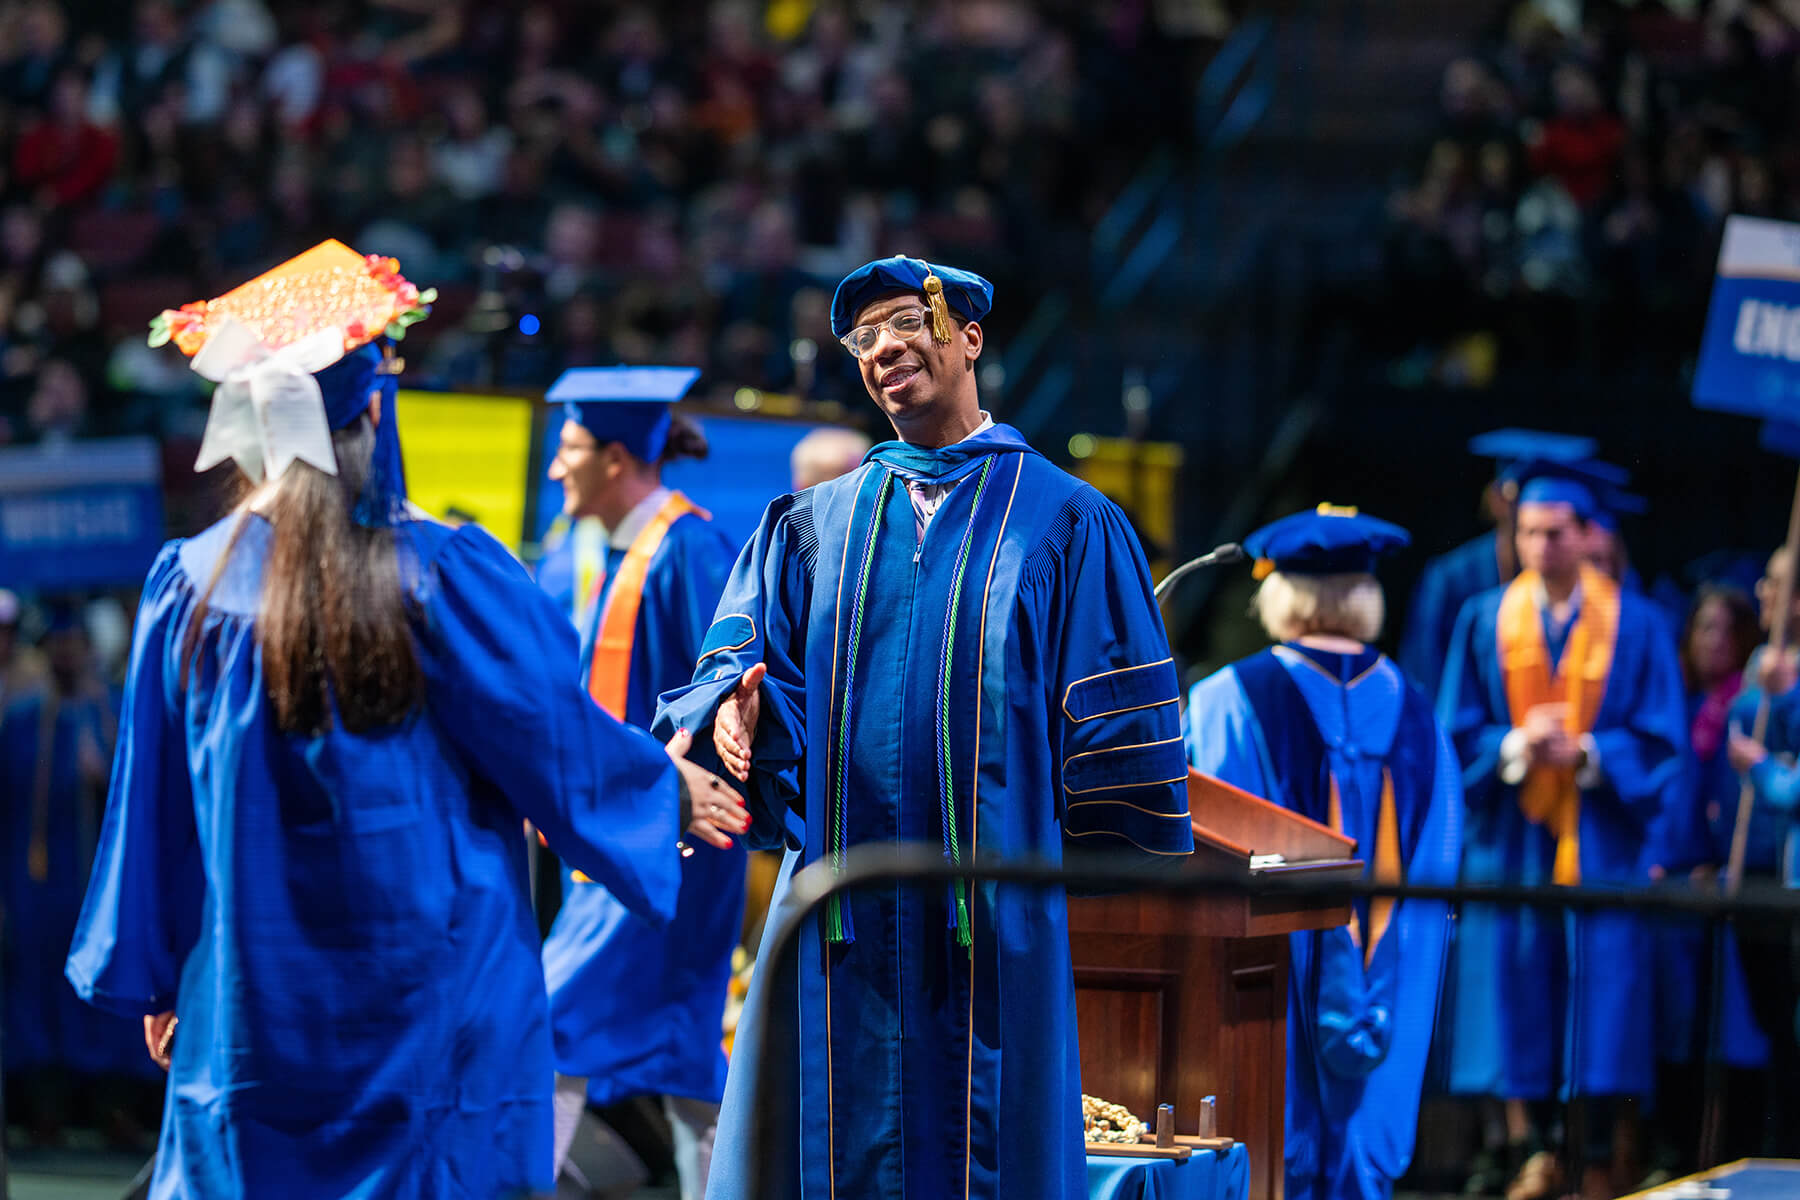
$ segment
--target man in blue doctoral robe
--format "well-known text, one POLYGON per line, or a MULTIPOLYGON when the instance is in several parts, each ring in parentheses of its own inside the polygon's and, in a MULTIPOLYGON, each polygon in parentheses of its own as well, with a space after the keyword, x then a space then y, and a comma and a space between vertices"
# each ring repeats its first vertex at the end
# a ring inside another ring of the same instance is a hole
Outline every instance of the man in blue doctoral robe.
MULTIPOLYGON (((1372 573, 1376 557, 1407 544, 1404 530, 1353 511, 1323 507, 1275 522, 1244 541, 1266 572, 1255 609, 1277 646, 1223 669, 1195 685, 1184 717, 1190 765, 1354 837, 1372 876, 1389 882, 1450 883, 1456 875, 1462 814, 1460 765, 1424 694, 1369 642, 1379 634, 1382 595, 1372 573)), ((1350 927, 1290 934, 1285 1137, 1285 1193, 1292 1200, 1385 1200, 1410 1162, 1449 932, 1447 906, 1436 901, 1358 901, 1350 927)))
MULTIPOLYGON (((733 573, 689 687, 664 695, 657 730, 687 727, 748 787, 754 845, 788 847, 786 873, 864 843, 928 842, 955 864, 981 857, 1060 856, 1065 842, 1159 858, 1191 853, 1175 672, 1141 552, 1120 510, 981 413, 973 375, 992 287, 978 276, 905 257, 871 262, 844 279, 833 302, 833 328, 860 364, 865 385, 902 439, 876 446, 856 472, 773 502, 733 573)), ((1061 892, 963 883, 855 893, 808 924, 795 961, 758 967, 741 1030, 767 1005, 777 1009, 766 1046, 741 1033, 734 1052, 708 1194, 716 1200, 743 1196, 760 1170, 779 1196, 962 1196, 1068 1200, 1085 1195, 1079 1067, 1065 903, 1061 892), (760 1068, 784 1081, 770 1144, 750 1144, 751 1098, 760 1068)))
MULTIPOLYGON (((673 1133, 683 1200, 700 1199, 726 1071, 720 1036, 732 953, 741 937, 746 853, 741 844, 725 849, 699 843, 682 860, 678 906, 672 921, 660 926, 634 915, 607 889, 576 870, 564 872, 563 902, 543 950, 557 1072, 557 1150, 560 1169, 586 1098, 601 1106, 639 1096, 659 1097, 673 1133)), ((651 725, 659 692, 688 682, 737 549, 705 512, 661 483, 661 463, 692 450, 686 440, 671 440, 671 401, 685 393, 700 372, 689 367, 578 368, 564 373, 548 394, 563 414, 561 442, 549 476, 562 484, 567 517, 599 519, 607 530, 603 562, 583 623, 578 675, 592 697, 613 715, 641 729, 651 725)))
POLYGON ((1437 693, 1458 614, 1469 599, 1512 579, 1518 568, 1512 540, 1513 509, 1517 494, 1514 465, 1527 458, 1565 461, 1588 458, 1598 449, 1591 438, 1510 428, 1478 435, 1469 442, 1470 453, 1496 460, 1496 474, 1483 493, 1482 507, 1496 528, 1426 562, 1415 585, 1397 658, 1402 669, 1432 697, 1437 693))
MULTIPOLYGON (((1523 571, 1513 582, 1471 600, 1460 615, 1439 704, 1464 766, 1467 806, 1462 877, 1472 883, 1638 884, 1647 880, 1648 836, 1672 789, 1680 785, 1686 704, 1666 624, 1646 601, 1582 560, 1596 480, 1573 465, 1541 462, 1522 467, 1516 536, 1523 571)), ((1453 1092, 1519 1101, 1577 1096, 1603 1101, 1590 1106, 1588 1162, 1597 1174, 1611 1158, 1607 1097, 1648 1095, 1653 1085, 1651 955, 1644 923, 1632 914, 1470 906, 1459 925, 1451 994, 1449 1084, 1453 1092)), ((1583 1189, 1604 1187, 1598 1174, 1583 1189)))

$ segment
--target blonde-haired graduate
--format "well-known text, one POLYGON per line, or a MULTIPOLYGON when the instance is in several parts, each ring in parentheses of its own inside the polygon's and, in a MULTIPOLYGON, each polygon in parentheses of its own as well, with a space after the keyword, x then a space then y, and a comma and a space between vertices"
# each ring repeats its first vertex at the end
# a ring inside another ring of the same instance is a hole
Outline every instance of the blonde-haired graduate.
MULTIPOLYGON (((1183 722, 1190 765, 1354 837, 1371 876, 1386 881, 1449 883, 1456 877, 1462 817, 1461 775, 1449 737, 1434 717, 1431 700, 1372 644, 1383 624, 1384 595, 1373 571, 1379 558, 1408 544, 1405 530, 1352 509, 1324 505, 1275 521, 1244 540, 1262 581, 1252 609, 1277 645, 1222 669, 1193 687, 1183 722)), ((1348 927, 1290 934, 1284 1188, 1292 1200, 1382 1200, 1410 1163, 1448 936, 1448 913, 1442 902, 1358 900, 1348 927)))

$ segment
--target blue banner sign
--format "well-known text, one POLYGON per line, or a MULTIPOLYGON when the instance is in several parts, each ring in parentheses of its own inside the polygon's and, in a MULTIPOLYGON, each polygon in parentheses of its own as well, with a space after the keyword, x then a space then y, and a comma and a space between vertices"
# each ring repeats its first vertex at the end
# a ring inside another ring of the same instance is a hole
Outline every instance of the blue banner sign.
POLYGON ((1695 406, 1800 423, 1800 224, 1732 215, 1727 220, 1693 388, 1695 406))
POLYGON ((0 586, 27 591, 55 592, 141 583, 164 538, 160 455, 156 442, 147 437, 0 449, 0 586))

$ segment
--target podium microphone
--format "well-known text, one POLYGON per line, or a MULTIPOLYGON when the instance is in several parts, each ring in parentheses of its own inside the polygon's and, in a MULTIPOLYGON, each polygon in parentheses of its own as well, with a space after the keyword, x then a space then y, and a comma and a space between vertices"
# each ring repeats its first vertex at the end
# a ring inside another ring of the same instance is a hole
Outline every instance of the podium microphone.
POLYGON ((1185 562, 1168 574, 1154 589, 1154 598, 1159 602, 1176 583, 1188 575, 1199 570, 1244 561, 1248 556, 1239 543, 1228 542, 1203 555, 1185 562))

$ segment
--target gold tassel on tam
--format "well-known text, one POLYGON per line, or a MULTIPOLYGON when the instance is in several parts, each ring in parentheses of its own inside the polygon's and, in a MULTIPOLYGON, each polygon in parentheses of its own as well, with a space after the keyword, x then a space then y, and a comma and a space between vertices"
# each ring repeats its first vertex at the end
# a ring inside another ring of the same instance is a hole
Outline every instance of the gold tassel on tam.
POLYGON ((933 273, 928 273, 922 284, 932 316, 932 333, 935 341, 940 344, 948 344, 951 340, 951 331, 948 307, 943 295, 943 286, 941 280, 933 273))

